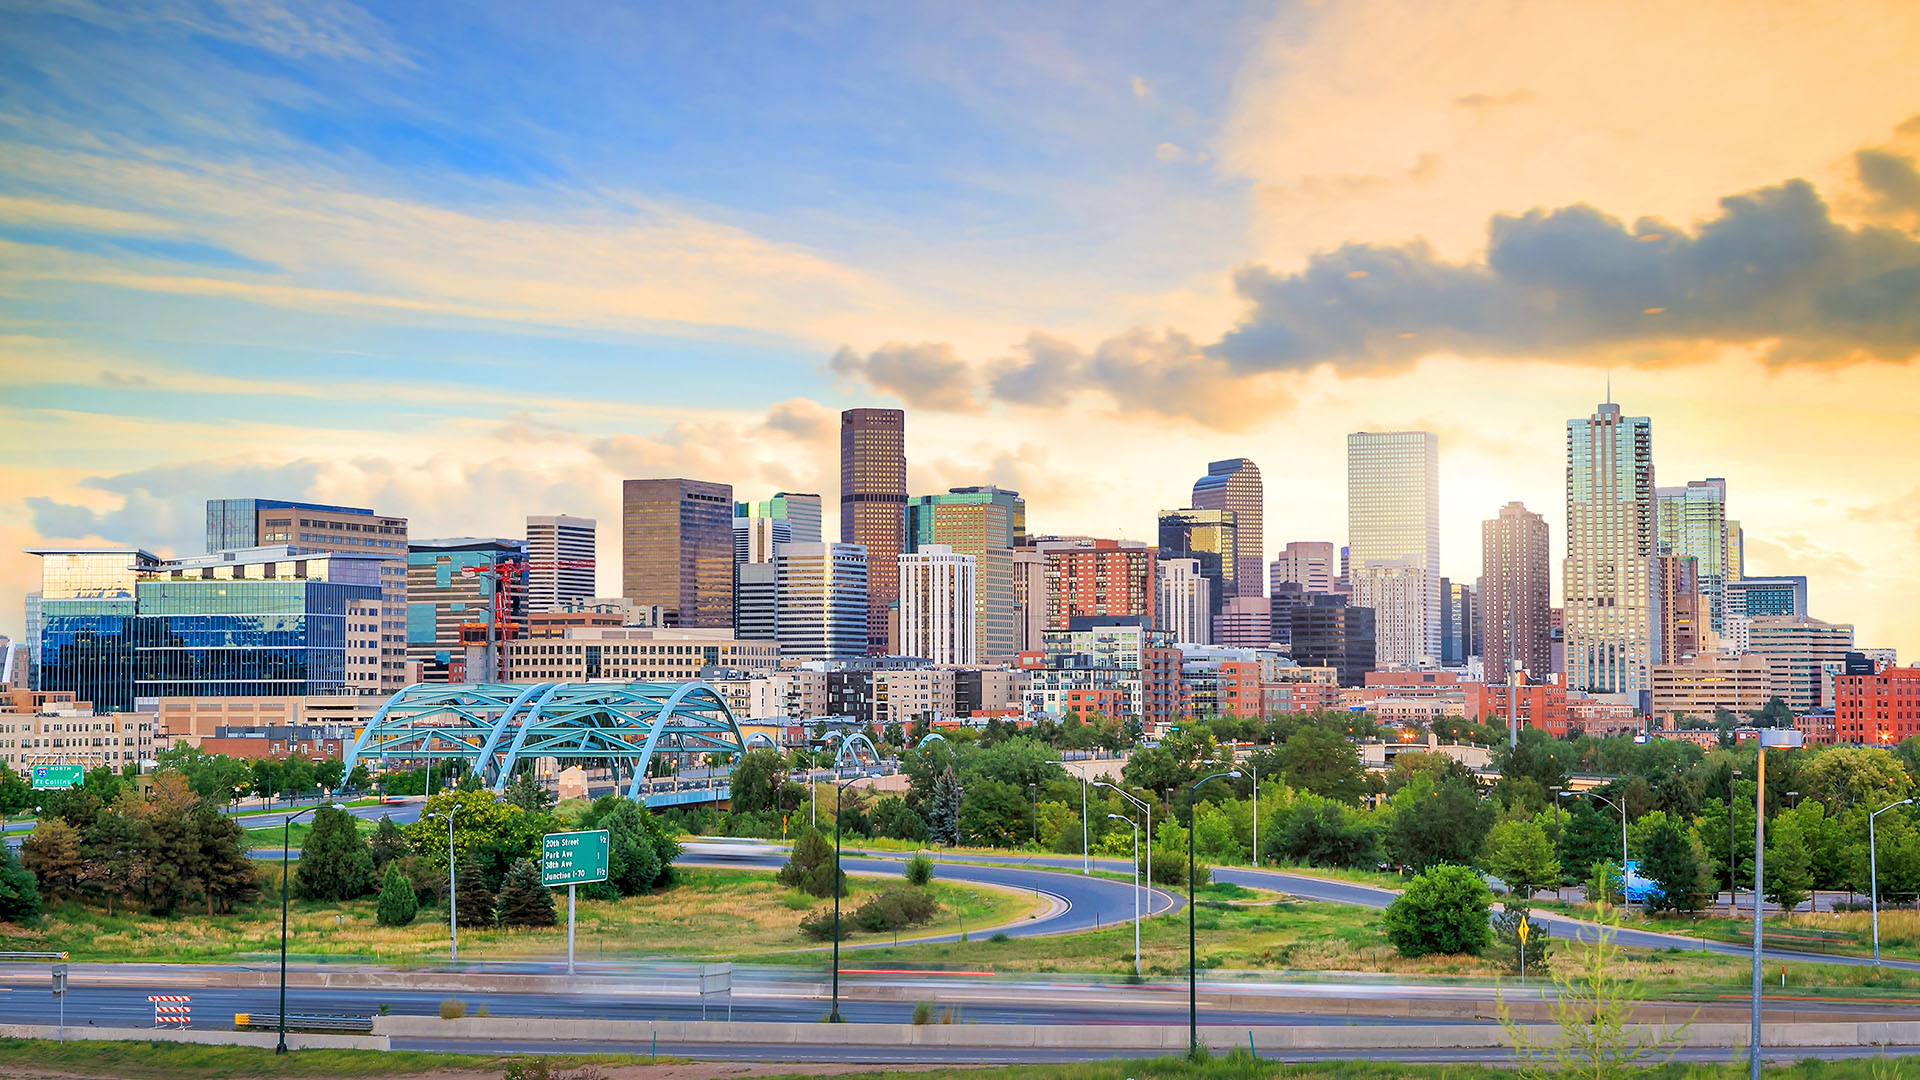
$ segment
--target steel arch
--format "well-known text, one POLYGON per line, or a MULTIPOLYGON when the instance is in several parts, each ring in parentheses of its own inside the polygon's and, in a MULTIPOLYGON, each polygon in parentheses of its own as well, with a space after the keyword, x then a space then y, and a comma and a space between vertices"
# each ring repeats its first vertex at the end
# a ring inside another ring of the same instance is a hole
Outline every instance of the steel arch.
POLYGON ((360 732, 343 763, 348 772, 363 757, 467 760, 496 790, 503 789, 519 761, 538 758, 607 761, 617 770, 623 763, 633 772, 627 793, 633 797, 655 753, 679 755, 724 753, 736 757, 746 749, 737 723, 717 691, 704 682, 638 682, 415 684, 395 693, 360 732))

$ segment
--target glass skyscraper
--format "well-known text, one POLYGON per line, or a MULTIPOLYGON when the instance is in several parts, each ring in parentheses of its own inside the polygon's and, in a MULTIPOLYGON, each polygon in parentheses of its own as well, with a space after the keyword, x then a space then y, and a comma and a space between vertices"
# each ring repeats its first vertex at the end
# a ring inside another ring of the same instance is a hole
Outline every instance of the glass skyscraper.
POLYGON ((671 478, 626 480, 623 485, 622 534, 622 595, 642 605, 658 605, 663 609, 667 627, 733 627, 734 553, 734 502, 729 484, 671 478))
POLYGON ((996 663, 1012 660, 1016 650, 1013 541, 1024 518, 1024 502, 1018 493, 989 486, 954 490, 945 494, 911 497, 907 504, 907 552, 917 552, 929 546, 945 546, 955 553, 973 556, 976 569, 973 590, 976 611, 972 623, 977 637, 973 655, 983 662, 996 663))
POLYGON ((1380 667, 1404 669, 1437 664, 1440 659, 1439 536, 1437 438, 1432 432, 1356 432, 1348 435, 1349 531, 1349 575, 1353 606, 1374 609, 1377 658, 1380 667))
POLYGON ((1644 698, 1650 689, 1650 666, 1662 660, 1654 598, 1653 563, 1657 553, 1654 474, 1649 417, 1624 417, 1619 406, 1608 401, 1587 419, 1567 420, 1567 556, 1563 567, 1565 663, 1571 689, 1644 698))
POLYGON ((1249 458, 1236 458, 1209 463, 1208 473, 1193 484, 1190 505, 1200 509, 1230 511, 1234 516, 1235 530, 1233 559, 1237 597, 1265 597, 1263 524, 1264 512, 1263 486, 1259 469, 1249 458))
POLYGON ((887 652, 889 614, 898 594, 898 557, 906 547, 907 466, 904 451, 904 410, 865 408, 843 410, 841 432, 840 541, 863 549, 867 563, 867 651, 876 655, 887 652))
POLYGON ((1199 564, 1199 575, 1209 582, 1209 622, 1220 614, 1227 600, 1240 596, 1238 577, 1237 515, 1232 510, 1185 508, 1162 512, 1158 519, 1158 558, 1163 559, 1193 559, 1199 564))
POLYGON ((1689 481, 1684 487, 1663 487, 1656 489, 1656 522, 1659 554, 1696 559, 1699 589, 1707 608, 1709 626, 1715 634, 1723 633, 1725 612, 1724 589, 1731 561, 1726 503, 1726 482, 1722 478, 1689 481))

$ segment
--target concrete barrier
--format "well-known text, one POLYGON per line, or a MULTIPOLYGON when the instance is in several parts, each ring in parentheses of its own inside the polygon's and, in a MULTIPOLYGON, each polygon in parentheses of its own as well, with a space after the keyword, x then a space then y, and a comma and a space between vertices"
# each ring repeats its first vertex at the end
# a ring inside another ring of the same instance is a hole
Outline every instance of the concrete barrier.
MULTIPOLYGON (((160 1042, 207 1045, 230 1045, 272 1048, 278 1045, 278 1032, 220 1030, 216 1028, 111 1028, 82 1024, 66 1026, 64 1036, 67 1041, 115 1041, 160 1042)), ((364 1035, 344 1035, 295 1032, 289 1031, 286 1036, 289 1049, 360 1049, 384 1051, 390 1049, 390 1038, 384 1034, 364 1035)), ((53 1025, 0 1025, 0 1038, 10 1038, 54 1040, 60 1037, 61 1029, 53 1025)))

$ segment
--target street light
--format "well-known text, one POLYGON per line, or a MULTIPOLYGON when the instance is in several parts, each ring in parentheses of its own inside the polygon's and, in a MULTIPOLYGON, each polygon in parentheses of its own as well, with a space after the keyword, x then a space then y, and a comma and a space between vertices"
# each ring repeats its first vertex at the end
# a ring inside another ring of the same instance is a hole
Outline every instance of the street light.
POLYGON ((857 775, 836 785, 835 812, 835 856, 832 886, 834 895, 834 921, 832 962, 833 966, 832 983, 832 1004, 829 1023, 844 1023, 838 1008, 839 993, 840 913, 840 896, 842 889, 841 858, 842 818, 842 798, 845 788, 863 777, 857 775))
POLYGON ((460 807, 456 802, 443 813, 437 813, 426 815, 430 819, 446 817, 448 831, 449 887, 450 965, 457 965, 458 958, 457 947, 457 882, 455 873, 456 863, 454 848, 454 819, 460 807))
MULTIPOLYGON (((1152 864, 1153 854, 1152 845, 1151 804, 1136 797, 1125 790, 1105 781, 1098 781, 1093 785, 1105 787, 1124 798, 1135 807, 1141 810, 1144 816, 1143 830, 1146 836, 1145 882, 1148 889, 1152 889, 1152 864)), ((1151 914, 1151 903, 1150 898, 1147 903, 1147 913, 1151 914)))
POLYGON ((1135 887, 1134 894, 1135 917, 1134 922, 1134 963, 1136 980, 1140 977, 1140 924, 1141 918, 1139 846, 1140 834, 1140 824, 1129 816, 1108 813, 1109 819, 1126 821, 1133 830, 1134 850, 1133 874, 1135 887))
POLYGON ((1804 742, 1803 733, 1796 729, 1758 729, 1754 733, 1757 738, 1755 858, 1754 881, 1750 1053, 1750 1080, 1761 1080, 1761 1030, 1763 963, 1762 951, 1763 913, 1764 835, 1765 831, 1764 816, 1766 753, 1768 749, 1790 749, 1800 747, 1804 742))
MULTIPOLYGON (((291 814, 283 819, 283 836, 282 927, 279 1006, 279 1036, 275 1054, 284 1054, 288 1051, 285 1040, 286 1028, 286 987, 288 919, 288 878, 290 858, 290 825, 294 819, 321 808, 317 805, 291 814)), ((332 808, 344 810, 344 805, 336 803, 332 808)))
POLYGON ((1090 875, 1090 862, 1088 816, 1088 794, 1089 778, 1086 771, 1087 763, 1072 763, 1062 762, 1063 765, 1076 768, 1081 774, 1083 793, 1083 840, 1082 844, 1083 858, 1083 875, 1090 875))
POLYGON ((1189 952, 1190 1030, 1189 1056, 1197 1058, 1199 1053, 1197 1033, 1197 992, 1194 837, 1196 820, 1194 798, 1198 788, 1211 780, 1226 777, 1237 779, 1242 774, 1236 769, 1207 775, 1190 786, 1188 839, 1189 857, 1188 887, 1189 891, 1189 952))
POLYGON ((1737 918, 1737 858, 1735 854, 1736 839, 1733 812, 1733 780, 1743 774, 1737 769, 1730 769, 1728 788, 1727 806, 1729 818, 1729 887, 1730 915, 1737 918))
MULTIPOLYGON (((1623 885, 1625 880, 1628 846, 1627 819, 1623 796, 1618 802, 1592 792, 1587 792, 1587 796, 1620 810, 1622 826, 1622 855, 1621 870, 1623 885)), ((1560 797, 1575 797, 1581 793, 1571 792, 1561 792, 1560 797)), ((1625 898, 1623 890, 1623 903, 1625 898)))
POLYGON ((1870 900, 1872 916, 1873 961, 1877 967, 1880 963, 1877 909, 1877 857, 1875 849, 1875 820, 1879 814, 1900 806, 1911 805, 1914 801, 1911 797, 1890 804, 1869 814, 1870 890, 1870 900))

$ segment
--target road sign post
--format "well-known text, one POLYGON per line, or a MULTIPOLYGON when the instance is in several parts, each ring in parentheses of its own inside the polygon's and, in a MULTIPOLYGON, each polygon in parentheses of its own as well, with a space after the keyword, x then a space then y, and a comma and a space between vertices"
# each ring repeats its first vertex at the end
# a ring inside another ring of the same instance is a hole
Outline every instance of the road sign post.
POLYGON ((726 994, 728 1009, 727 1017, 729 1024, 732 1018, 731 981, 732 963, 710 965, 702 965, 699 970, 699 988, 702 1010, 702 1020, 706 1020, 706 1006, 709 995, 726 994))
POLYGON ((610 836, 607 830, 547 834, 543 836, 541 871, 543 884, 549 888, 564 884, 568 887, 568 948, 567 971, 571 976, 575 971, 576 885, 607 880, 610 857, 610 836))
POLYGON ((59 1043, 64 1046, 64 997, 66 992, 68 972, 67 965, 63 963, 54 965, 50 968, 51 984, 51 995, 59 1001, 59 1043))
POLYGON ((66 789, 80 786, 84 781, 85 766, 65 764, 33 765, 31 775, 31 788, 36 790, 49 789, 66 789))
POLYGON ((1517 932, 1520 945, 1520 977, 1521 985, 1525 986, 1526 958, 1527 944, 1530 931, 1527 909, 1521 908, 1522 918, 1517 927, 1517 932))

